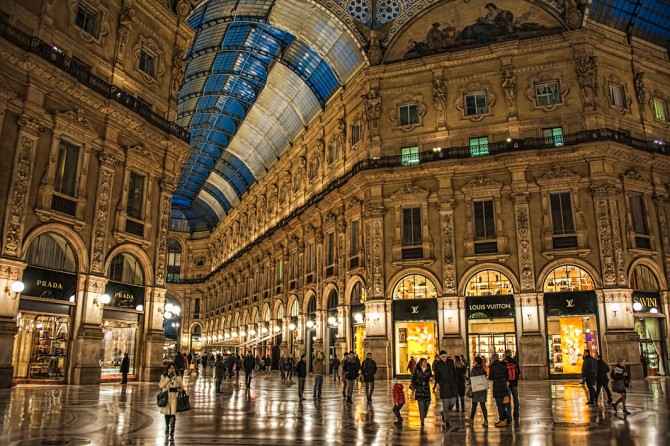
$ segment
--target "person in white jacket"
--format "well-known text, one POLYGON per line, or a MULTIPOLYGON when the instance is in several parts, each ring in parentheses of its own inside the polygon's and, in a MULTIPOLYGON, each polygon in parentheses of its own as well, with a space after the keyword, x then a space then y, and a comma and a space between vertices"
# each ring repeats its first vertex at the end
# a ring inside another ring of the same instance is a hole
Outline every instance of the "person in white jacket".
POLYGON ((179 391, 183 389, 183 383, 182 379, 177 373, 174 363, 168 363, 166 370, 161 376, 159 384, 159 388, 168 392, 168 404, 164 407, 160 408, 161 413, 165 416, 166 424, 166 438, 173 442, 174 440, 177 406, 177 396, 179 391))

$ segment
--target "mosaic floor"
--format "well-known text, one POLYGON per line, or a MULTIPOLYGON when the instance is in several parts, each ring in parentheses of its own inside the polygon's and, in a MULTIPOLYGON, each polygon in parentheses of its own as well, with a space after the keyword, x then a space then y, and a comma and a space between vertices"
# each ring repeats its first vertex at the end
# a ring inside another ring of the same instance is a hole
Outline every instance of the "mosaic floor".
MULTIPOLYGON (((259 375, 248 392, 233 381, 225 383, 221 394, 214 394, 213 378, 200 375, 189 383, 193 410, 177 415, 176 445, 300 445, 304 444, 379 445, 457 444, 476 445, 670 445, 668 385, 666 380, 634 382, 629 397, 629 410, 633 413, 626 418, 603 409, 593 410, 587 408, 584 389, 575 382, 527 382, 521 384, 521 426, 517 428, 483 428, 478 417, 473 428, 463 423, 461 415, 454 412, 450 430, 442 431, 438 424, 440 404, 432 403, 425 429, 420 431, 416 403, 410 400, 403 410, 405 421, 402 426, 395 425, 391 410, 390 383, 378 382, 373 404, 369 407, 364 400, 363 390, 359 388, 353 406, 342 403, 341 390, 330 380, 326 380, 321 403, 315 404, 307 387, 306 400, 300 405, 297 395, 297 385, 289 386, 282 384, 277 376, 259 375)), ((125 389, 116 383, 97 386, 48 386, 26 385, 0 391, 0 445, 165 445, 164 420, 155 405, 156 385, 131 383, 125 389)), ((490 421, 494 421, 495 405, 490 400, 488 406, 490 421)))

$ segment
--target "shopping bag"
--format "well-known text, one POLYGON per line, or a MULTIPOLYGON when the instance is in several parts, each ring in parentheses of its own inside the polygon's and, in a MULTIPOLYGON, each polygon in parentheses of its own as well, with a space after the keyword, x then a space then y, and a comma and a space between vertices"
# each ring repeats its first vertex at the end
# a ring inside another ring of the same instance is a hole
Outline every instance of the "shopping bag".
POLYGON ((181 412, 190 410, 190 403, 189 396, 184 390, 178 392, 177 397, 177 405, 176 410, 177 412, 181 412))
POLYGON ((158 407, 166 407, 168 403, 168 392, 167 390, 163 390, 158 393, 157 398, 157 403, 158 407))
POLYGON ((488 389, 488 380, 485 375, 478 375, 470 377, 470 385, 472 393, 483 391, 488 389))

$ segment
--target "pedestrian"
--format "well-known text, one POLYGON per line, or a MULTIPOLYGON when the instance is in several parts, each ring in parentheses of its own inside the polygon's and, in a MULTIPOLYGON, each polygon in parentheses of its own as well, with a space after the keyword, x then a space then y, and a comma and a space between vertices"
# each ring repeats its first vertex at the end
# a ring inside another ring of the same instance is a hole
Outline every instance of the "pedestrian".
POLYGON ((510 390, 511 398, 513 402, 513 419, 516 427, 520 426, 520 409, 518 393, 518 382, 520 374, 520 369, 517 360, 512 355, 511 350, 505 350, 505 364, 507 368, 508 380, 508 385, 510 390))
POLYGON ((416 361, 414 357, 412 355, 408 363, 407 370, 408 370, 410 375, 413 375, 416 367, 416 361))
POLYGON ((505 363, 501 361, 498 354, 494 352, 492 360, 489 379, 493 381, 493 395, 497 406, 499 419, 494 426, 499 427, 505 427, 512 423, 510 408, 510 392, 509 388, 507 367, 505 363))
POLYGON ((344 376, 346 380, 346 401, 351 404, 353 401, 352 399, 354 386, 357 378, 358 378, 360 370, 360 364, 358 360, 353 352, 349 352, 349 358, 346 362, 343 367, 344 376))
POLYGON ((377 370, 377 365, 373 358, 371 353, 367 353, 366 358, 363 362, 361 369, 363 380, 365 384, 365 388, 367 400, 368 404, 371 404, 375 385, 375 377, 377 370))
POLYGON ((345 352, 338 371, 338 374, 342 383, 342 394, 343 398, 346 398, 347 383, 345 375, 345 368, 350 360, 349 355, 347 352, 345 352))
POLYGON ((280 372, 281 382, 284 384, 286 381, 286 373, 284 369, 285 361, 285 357, 282 355, 279 360, 278 365, 279 370, 280 372))
POLYGON ((202 371, 203 375, 203 376, 207 376, 207 363, 208 359, 207 354, 203 354, 201 358, 202 371))
POLYGON ((402 417, 400 412, 405 403, 405 399, 404 388, 401 383, 397 383, 392 386, 393 402, 394 403, 393 410, 394 415, 395 414, 397 423, 402 423, 402 417))
POLYGON ((299 401, 302 401, 304 399, 303 396, 305 385, 306 378, 307 374, 307 367, 304 353, 300 358, 300 359, 296 365, 296 374, 298 378, 298 387, 299 401))
POLYGON ((130 361, 128 353, 124 353, 124 356, 121 362, 120 367, 120 372, 122 376, 122 379, 121 384, 127 384, 130 365, 130 361))
POLYGON ((294 367, 295 363, 295 359, 291 356, 292 357, 289 357, 286 364, 287 370, 288 380, 288 384, 291 385, 293 384, 294 367))
POLYGON ((421 358, 415 368, 412 377, 412 388, 414 392, 414 397, 418 404, 421 427, 423 429, 431 400, 430 381, 432 376, 432 372, 426 358, 421 358))
POLYGON ((596 397, 596 401, 598 401, 601 390, 604 390, 604 392, 607 396, 607 404, 612 405, 612 395, 609 388, 609 378, 608 374, 610 371, 608 364, 603 360, 602 355, 598 355, 597 366, 597 380, 596 397))
POLYGON ((180 376, 183 376, 185 367, 185 362, 184 358, 178 350, 175 355, 175 359, 174 362, 177 374, 180 376))
POLYGON ((214 364, 215 372, 215 384, 216 386, 215 393, 221 393, 221 386, 226 370, 225 364, 222 355, 218 354, 214 364))
POLYGON ((457 399, 457 382, 454 361, 447 356, 447 351, 441 350, 438 359, 434 363, 433 369, 435 381, 439 386, 439 396, 442 406, 442 420, 445 428, 449 426, 449 411, 455 407, 457 399))
POLYGON ((239 382, 239 378, 240 372, 242 365, 242 361, 240 356, 238 352, 235 356, 234 364, 235 372, 236 382, 239 382))
POLYGON ((477 405, 479 405, 484 419, 483 427, 488 427, 486 402, 487 400, 487 394, 488 384, 485 379, 483 381, 480 377, 486 378, 486 372, 484 368, 484 362, 482 356, 477 356, 473 359, 475 364, 470 372, 471 386, 471 393, 472 405, 470 415, 471 424, 474 425, 474 420, 476 413, 477 405))
POLYGON ((581 373, 583 381, 586 385, 588 390, 589 398, 587 405, 596 405, 596 389, 598 365, 594 357, 592 357, 589 350, 584 350, 582 369, 581 373))
POLYGON ((164 407, 160 407, 160 412, 165 416, 166 426, 166 440, 174 441, 177 407, 177 397, 178 391, 183 390, 183 384, 182 377, 178 375, 177 370, 174 363, 169 363, 165 371, 161 376, 159 383, 159 387, 160 389, 168 392, 168 404, 164 407))
POLYGON ((256 365, 254 357, 252 353, 248 352, 244 359, 243 368, 244 366, 246 388, 249 389, 251 384, 252 379, 252 375, 256 365))
POLYGON ((313 363, 312 371, 315 377, 313 389, 313 400, 320 400, 321 396, 323 380, 323 376, 325 372, 325 358, 323 353, 321 351, 317 352, 317 353, 313 363))
POLYGON ((340 379, 339 371, 340 365, 340 361, 337 355, 338 354, 334 354, 330 364, 330 368, 329 373, 331 374, 334 381, 339 381, 340 379))
POLYGON ((626 390, 630 384, 630 376, 628 371, 621 361, 618 361, 613 367, 611 372, 612 384, 612 390, 620 395, 618 399, 613 404, 613 408, 616 412, 618 409, 618 405, 622 403, 623 413, 625 415, 632 413, 626 409, 626 390))
POLYGON ((467 372, 467 365, 464 360, 462 356, 456 355, 454 362, 454 366, 456 382, 457 398, 456 405, 456 409, 461 412, 465 412, 465 387, 467 372))
POLYGON ((270 356, 268 354, 265 359, 265 368, 267 373, 271 373, 272 367, 272 360, 270 356))

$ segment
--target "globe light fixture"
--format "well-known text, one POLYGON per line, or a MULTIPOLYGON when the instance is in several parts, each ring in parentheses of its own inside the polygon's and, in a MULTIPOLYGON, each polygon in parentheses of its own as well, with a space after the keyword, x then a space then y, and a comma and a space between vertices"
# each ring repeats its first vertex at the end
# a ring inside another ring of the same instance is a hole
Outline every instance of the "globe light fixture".
POLYGON ((25 284, 21 281, 17 280, 17 281, 12 282, 10 288, 13 293, 19 293, 23 292, 25 288, 25 284))
POLYGON ((634 311, 639 312, 643 309, 642 304, 639 302, 635 302, 634 301, 633 306, 634 311))
POLYGON ((295 323, 291 322, 292 323, 289 323, 288 328, 291 332, 292 331, 296 330, 297 327, 295 323))
POLYGON ((100 298, 99 302, 103 305, 107 305, 110 304, 111 300, 111 296, 110 295, 105 293, 106 294, 101 295, 100 298))
POLYGON ((315 324, 314 321, 310 320, 309 319, 306 323, 307 328, 311 329, 312 328, 313 328, 315 324))
POLYGON ((138 304, 140 305, 137 305, 135 309, 139 312, 143 312, 144 310, 144 306, 142 304, 138 304))
POLYGON ((361 312, 357 312, 353 315, 355 323, 362 323, 363 321, 363 315, 361 312))

